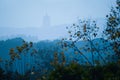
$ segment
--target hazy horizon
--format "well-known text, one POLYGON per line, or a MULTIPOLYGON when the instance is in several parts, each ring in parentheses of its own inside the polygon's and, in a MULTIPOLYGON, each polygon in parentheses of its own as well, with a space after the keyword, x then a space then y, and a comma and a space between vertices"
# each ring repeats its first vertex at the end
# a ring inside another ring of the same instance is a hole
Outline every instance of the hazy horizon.
MULTIPOLYGON (((110 12, 110 8, 115 4, 115 1, 111 0, 49 0, 51 1, 47 0, 0 0, 0 36, 9 36, 14 35, 37 36, 40 40, 49 39, 55 39, 63 37, 67 35, 67 33, 65 29, 66 26, 72 24, 76 22, 78 18, 81 19, 93 19, 97 20, 101 19, 101 20, 103 23, 102 19, 104 19, 107 13, 108 14, 110 12)), ((101 29, 103 28, 102 26, 101 29)))
POLYGON ((115 1, 111 0, 77 0, 49 0, 51 1, 47 0, 0 0, 0 27, 39 27, 43 25, 43 18, 47 13, 49 17, 50 17, 52 26, 64 24, 69 24, 75 22, 78 17, 82 19, 85 18, 104 18, 106 14, 110 11, 111 6, 113 5, 115 1))

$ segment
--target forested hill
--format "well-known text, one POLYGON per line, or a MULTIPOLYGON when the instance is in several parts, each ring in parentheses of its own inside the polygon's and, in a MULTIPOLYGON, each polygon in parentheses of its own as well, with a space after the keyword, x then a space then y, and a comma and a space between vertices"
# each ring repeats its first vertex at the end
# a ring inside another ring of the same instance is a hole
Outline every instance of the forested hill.
MULTIPOLYGON (((41 54, 41 49, 43 52, 44 53, 50 53, 52 56, 55 51, 60 52, 62 51, 61 46, 59 44, 60 40, 49 41, 45 40, 47 41, 41 41, 36 43, 35 42, 33 47, 40 52, 37 52, 41 54), (46 52, 47 51, 49 52, 46 52)), ((17 46, 21 46, 23 43, 23 39, 19 38, 15 38, 13 39, 9 39, 5 41, 0 41, 0 57, 2 57, 4 59, 8 59, 10 49, 12 48, 16 48, 17 46)), ((104 53, 100 55, 104 55, 102 56, 106 55, 106 53, 113 53, 112 50, 109 49, 105 54, 105 51, 103 51, 104 48, 108 46, 110 46, 110 42, 108 42, 101 38, 97 38, 99 39, 95 39, 91 41, 93 42, 95 47, 97 48, 95 49, 99 49, 100 53, 104 53)), ((90 53, 90 52, 86 50, 89 49, 91 47, 89 42, 84 41, 80 41, 76 43, 76 45, 80 50, 81 48, 81 52, 84 53, 90 53)), ((68 55, 68 53, 70 54, 74 54, 74 49, 68 49, 68 50, 64 52, 67 54, 65 54, 67 57, 71 55, 68 55)), ((91 58, 91 54, 84 54, 89 58, 91 58)), ((97 54, 95 54, 96 56, 97 58, 97 54)))
POLYGON ((19 38, 13 38, 15 39, 10 39, 3 41, 4 40, 0 41, 0 55, 1 57, 6 59, 7 57, 8 59, 9 51, 12 47, 13 48, 18 47, 16 46, 21 46, 23 42, 23 39, 19 38))

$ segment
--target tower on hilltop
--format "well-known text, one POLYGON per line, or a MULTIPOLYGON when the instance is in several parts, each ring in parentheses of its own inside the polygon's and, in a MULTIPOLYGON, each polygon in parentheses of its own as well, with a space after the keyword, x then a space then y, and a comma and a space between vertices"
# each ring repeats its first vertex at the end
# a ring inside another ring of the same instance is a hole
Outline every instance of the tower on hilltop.
POLYGON ((50 27, 51 26, 50 22, 50 18, 47 13, 43 18, 43 27, 50 27))

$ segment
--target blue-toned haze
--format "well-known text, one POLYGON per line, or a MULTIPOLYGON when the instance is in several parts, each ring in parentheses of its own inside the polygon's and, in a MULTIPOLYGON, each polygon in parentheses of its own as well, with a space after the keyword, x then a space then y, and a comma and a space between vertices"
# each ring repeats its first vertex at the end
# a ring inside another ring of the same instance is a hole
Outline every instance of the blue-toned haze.
POLYGON ((74 23, 77 19, 78 17, 81 19, 91 18, 96 19, 102 19, 104 18, 106 14, 108 14, 112 5, 114 5, 115 1, 113 0, 0 0, 0 36, 4 37, 5 36, 12 36, 17 34, 20 35, 29 35, 39 37, 39 39, 43 40, 46 39, 54 39, 59 38, 65 36, 64 34, 66 34, 64 29, 66 25, 74 23), (49 27, 45 27, 43 18, 46 14, 50 19, 49 23, 50 23, 49 27), (57 32, 59 31, 64 31, 62 32, 57 32), (50 27, 51 26, 53 27, 50 27))

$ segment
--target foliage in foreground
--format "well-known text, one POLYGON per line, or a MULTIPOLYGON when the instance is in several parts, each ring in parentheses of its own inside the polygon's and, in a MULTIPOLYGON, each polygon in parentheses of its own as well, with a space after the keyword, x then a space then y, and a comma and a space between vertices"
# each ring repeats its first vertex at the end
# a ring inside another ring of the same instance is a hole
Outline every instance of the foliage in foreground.
POLYGON ((26 72, 25 75, 22 75, 16 72, 9 72, 5 73, 5 71, 0 68, 0 80, 111 80, 109 79, 116 80, 120 80, 120 76, 119 78, 120 72, 120 64, 118 63, 109 63, 103 66, 99 65, 93 66, 95 67, 88 65, 81 65, 76 62, 72 62, 68 65, 63 65, 59 64, 54 66, 56 67, 52 70, 51 70, 49 74, 45 74, 42 76, 37 76, 37 72, 39 71, 37 71, 33 73, 26 72))
POLYGON ((106 80, 113 79, 118 80, 120 79, 119 74, 120 76, 120 65, 115 63, 110 63, 106 65, 102 66, 98 66, 92 67, 94 66, 81 65, 77 63, 74 62, 73 64, 73 62, 67 66, 60 66, 60 65, 55 68, 50 74, 47 80, 106 80))

